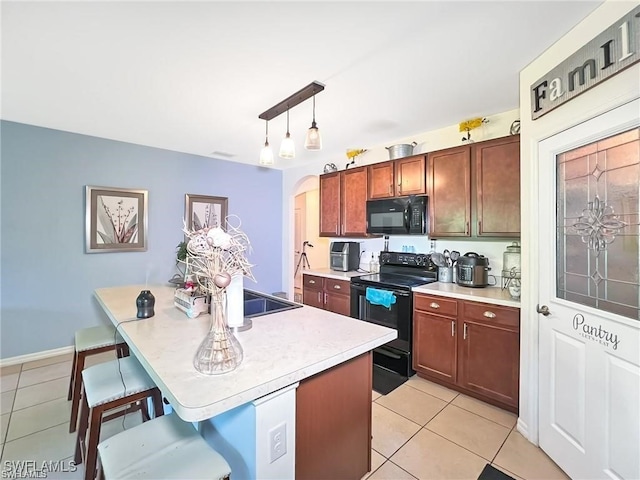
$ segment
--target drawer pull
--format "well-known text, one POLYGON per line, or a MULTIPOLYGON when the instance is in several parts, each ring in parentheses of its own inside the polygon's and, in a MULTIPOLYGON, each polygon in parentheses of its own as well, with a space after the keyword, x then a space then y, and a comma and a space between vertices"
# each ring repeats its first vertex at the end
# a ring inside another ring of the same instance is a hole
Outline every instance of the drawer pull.
POLYGON ((341 289, 341 286, 340 285, 334 285, 333 289, 334 288, 335 289, 339 289, 337 290, 341 289))
POLYGON ((436 309, 440 308, 440 305, 439 304, 435 302, 431 302, 429 306, 432 308, 436 309))
POLYGON ((311 284, 315 284, 316 283, 315 280, 309 280, 308 283, 311 284))
POLYGON ((496 314, 490 311, 485 311, 483 314, 484 317, 491 318, 495 318, 496 316, 496 314))

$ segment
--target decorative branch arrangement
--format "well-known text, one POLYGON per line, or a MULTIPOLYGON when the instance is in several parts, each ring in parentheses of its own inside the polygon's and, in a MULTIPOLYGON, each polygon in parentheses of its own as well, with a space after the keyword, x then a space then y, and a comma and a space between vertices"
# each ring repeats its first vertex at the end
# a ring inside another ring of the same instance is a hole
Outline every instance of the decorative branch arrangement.
POLYGON ((240 220, 237 226, 229 224, 229 216, 225 219, 226 231, 219 226, 194 230, 188 229, 185 222, 183 230, 187 237, 188 267, 201 290, 211 295, 211 306, 212 321, 209 334, 204 339, 197 351, 194 360, 194 366, 200 372, 206 374, 220 374, 233 370, 241 363, 243 356, 242 347, 226 325, 225 289, 231 282, 232 276, 240 274, 255 280, 251 272, 251 266, 245 255, 251 251, 249 239, 240 229, 240 220))
POLYGON ((253 265, 248 262, 246 254, 251 252, 251 246, 247 235, 240 230, 240 219, 236 216, 227 216, 225 220, 227 231, 220 227, 206 228, 195 230, 189 230, 184 224, 183 231, 188 239, 186 248, 190 256, 188 264, 190 272, 196 279, 200 288, 213 296, 223 295, 225 289, 231 281, 232 276, 239 273, 255 281, 250 269, 253 265), (230 219, 234 217, 239 221, 237 226, 230 224, 230 219))

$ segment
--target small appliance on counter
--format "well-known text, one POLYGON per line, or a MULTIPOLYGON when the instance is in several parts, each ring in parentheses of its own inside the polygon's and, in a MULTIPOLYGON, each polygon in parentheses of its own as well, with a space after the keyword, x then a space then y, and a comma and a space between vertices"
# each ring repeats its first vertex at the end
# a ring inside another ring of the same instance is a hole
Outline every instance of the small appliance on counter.
POLYGON ((489 286, 489 258, 474 252, 469 252, 464 255, 459 257, 455 265, 456 273, 456 284, 469 287, 484 287, 489 286))
POLYGON ((331 270, 345 272, 358 270, 360 261, 360 242, 331 242, 330 249, 330 266, 331 270))

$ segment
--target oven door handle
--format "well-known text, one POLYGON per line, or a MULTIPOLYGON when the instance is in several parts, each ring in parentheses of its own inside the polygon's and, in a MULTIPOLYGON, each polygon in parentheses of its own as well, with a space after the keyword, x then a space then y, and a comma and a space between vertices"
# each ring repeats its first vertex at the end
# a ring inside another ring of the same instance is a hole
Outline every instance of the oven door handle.
POLYGON ((411 294, 411 292, 399 290, 387 289, 389 288, 376 287, 368 285, 363 285, 359 284, 351 283, 351 287, 355 289, 360 291, 365 292, 367 287, 376 288, 380 290, 390 291, 397 296, 405 297, 409 297, 411 294))
POLYGON ((394 353, 389 350, 388 350, 383 347, 379 347, 374 349, 375 352, 391 358, 397 360, 403 358, 399 355, 394 353))

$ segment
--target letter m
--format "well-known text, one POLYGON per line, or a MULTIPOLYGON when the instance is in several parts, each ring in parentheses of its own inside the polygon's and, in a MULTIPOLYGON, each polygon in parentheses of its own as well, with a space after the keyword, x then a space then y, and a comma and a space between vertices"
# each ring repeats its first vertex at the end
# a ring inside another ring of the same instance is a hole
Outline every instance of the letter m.
POLYGON ((589 59, 580 67, 576 68, 568 74, 568 81, 569 85, 568 89, 571 93, 575 88, 575 79, 576 75, 579 75, 579 84, 580 86, 584 85, 585 81, 585 72, 588 66, 590 74, 590 79, 594 79, 596 74, 596 65, 594 59, 589 59))

